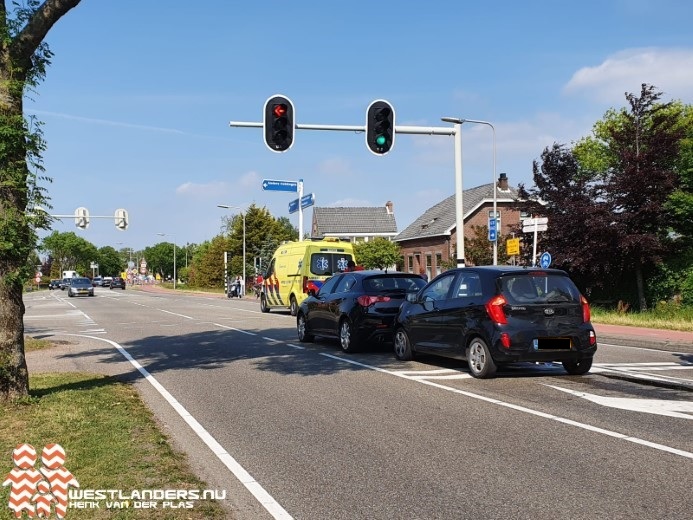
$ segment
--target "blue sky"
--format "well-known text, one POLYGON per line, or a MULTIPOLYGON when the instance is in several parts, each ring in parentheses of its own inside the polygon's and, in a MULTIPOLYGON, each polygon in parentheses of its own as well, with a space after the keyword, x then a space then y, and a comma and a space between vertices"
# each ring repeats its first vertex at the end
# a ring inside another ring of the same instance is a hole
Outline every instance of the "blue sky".
MULTIPOLYGON (((218 235, 224 213, 216 204, 265 206, 275 217, 286 216, 298 227, 298 213, 288 214, 288 204, 297 194, 262 190, 262 179, 304 181, 304 193, 314 193, 317 206, 380 206, 391 200, 400 232, 431 206, 454 193, 454 146, 452 137, 398 134, 391 153, 377 157, 367 150, 363 133, 298 130, 291 150, 278 154, 266 149, 260 128, 231 128, 229 121, 261 122, 264 100, 280 92, 293 100, 298 124, 364 125, 366 107, 375 99, 388 99, 396 109, 397 125, 448 126, 439 119, 446 116, 489 121, 496 129, 496 173, 506 172, 512 185, 531 184, 532 162, 553 142, 570 143, 586 135, 609 108, 626 106, 624 92, 639 93, 641 83, 654 84, 669 99, 693 103, 693 3, 688 0, 476 1, 463 0, 314 2, 208 0, 204 2, 143 0, 84 0, 53 27, 46 40, 55 55, 45 80, 25 106, 43 122, 48 148, 44 156, 54 214, 70 214, 83 205, 92 215, 111 216, 119 207, 129 210, 130 229, 118 232, 112 220, 93 219, 88 230, 78 230, 70 218, 54 224, 55 231, 74 231, 96 245, 140 249, 160 242, 199 243, 218 235)), ((493 176, 493 138, 489 126, 465 124, 462 132, 464 188, 492 182, 493 176)), ((304 211, 303 232, 310 230, 311 208, 304 211)))

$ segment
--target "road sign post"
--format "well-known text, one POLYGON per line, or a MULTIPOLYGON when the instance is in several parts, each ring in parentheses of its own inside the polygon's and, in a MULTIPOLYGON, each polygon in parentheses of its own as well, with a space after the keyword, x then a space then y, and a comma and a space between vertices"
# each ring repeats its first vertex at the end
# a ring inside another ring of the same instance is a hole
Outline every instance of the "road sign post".
POLYGON ((539 231, 547 231, 548 227, 548 217, 538 217, 536 218, 529 218, 523 220, 523 232, 532 232, 534 235, 533 243, 533 247, 532 266, 536 266, 537 248, 537 235, 539 231))

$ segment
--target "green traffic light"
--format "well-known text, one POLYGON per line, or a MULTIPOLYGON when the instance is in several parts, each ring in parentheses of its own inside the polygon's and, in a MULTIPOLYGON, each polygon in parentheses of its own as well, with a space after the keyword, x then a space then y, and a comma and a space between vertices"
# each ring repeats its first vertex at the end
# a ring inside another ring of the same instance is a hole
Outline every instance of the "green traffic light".
POLYGON ((380 136, 377 136, 376 141, 375 139, 377 145, 380 146, 384 146, 386 143, 386 137, 382 135, 378 135, 380 136))

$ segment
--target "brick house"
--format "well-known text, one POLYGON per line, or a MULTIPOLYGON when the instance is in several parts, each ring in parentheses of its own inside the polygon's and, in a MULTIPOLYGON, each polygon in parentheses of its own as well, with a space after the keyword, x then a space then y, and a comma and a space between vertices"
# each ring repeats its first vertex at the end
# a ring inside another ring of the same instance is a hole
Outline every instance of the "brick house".
POLYGON ((397 227, 392 202, 388 201, 383 207, 313 207, 311 230, 311 237, 316 238, 333 237, 354 242, 363 242, 378 237, 382 237, 392 241, 397 234, 397 227))
MULTIPOLYGON (((454 194, 427 210, 410 225, 395 237, 394 241, 400 245, 404 260, 403 271, 417 273, 422 266, 430 279, 443 272, 442 263, 456 258, 457 235, 456 230, 456 205, 454 194)), ((490 183, 463 191, 463 217, 466 237, 472 236, 472 226, 488 226, 488 220, 493 214, 493 184, 490 183)), ((507 175, 501 172, 495 185, 497 189, 496 204, 500 220, 498 232, 498 240, 507 238, 511 227, 520 224, 521 213, 511 207, 517 199, 517 190, 509 186, 507 175)))

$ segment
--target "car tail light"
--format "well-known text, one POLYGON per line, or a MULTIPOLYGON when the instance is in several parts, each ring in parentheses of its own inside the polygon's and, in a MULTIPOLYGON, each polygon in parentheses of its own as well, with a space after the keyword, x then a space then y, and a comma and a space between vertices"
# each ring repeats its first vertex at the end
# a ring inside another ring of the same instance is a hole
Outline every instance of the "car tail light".
POLYGON ((589 322, 591 319, 591 313, 589 305, 586 299, 581 294, 580 299, 582 307, 583 321, 585 323, 589 322))
POLYGON ((595 345, 596 343, 596 335, 594 331, 592 330, 590 330, 589 335, 589 344, 591 345, 595 345))
POLYGON ((388 302, 391 298, 387 296, 376 296, 362 295, 357 298, 357 303, 363 307, 368 307, 376 303, 383 302, 388 302))
POLYGON ((309 280, 307 276, 303 276, 303 293, 308 294, 309 294, 310 289, 316 293, 318 292, 319 288, 312 280, 309 280))
POLYGON ((495 323, 502 324, 507 324, 507 319, 503 310, 503 308, 507 303, 506 299, 501 295, 497 295, 489 300, 485 305, 486 310, 489 316, 495 323))
POLYGON ((501 343, 502 344, 504 348, 509 349, 511 344, 511 342, 510 337, 508 333, 502 333, 500 337, 501 343))

